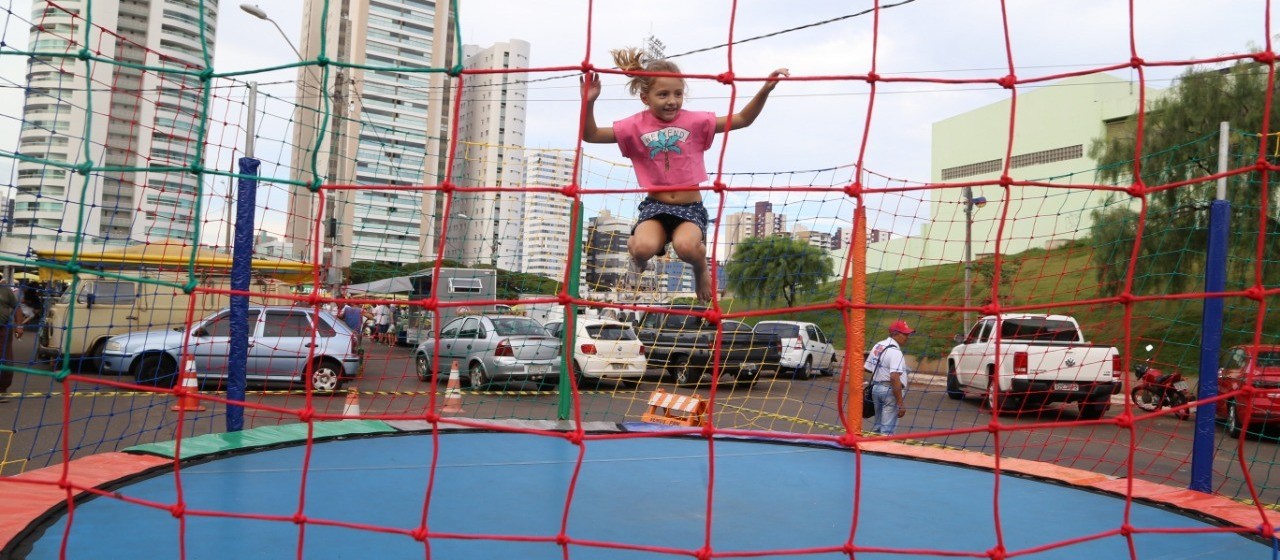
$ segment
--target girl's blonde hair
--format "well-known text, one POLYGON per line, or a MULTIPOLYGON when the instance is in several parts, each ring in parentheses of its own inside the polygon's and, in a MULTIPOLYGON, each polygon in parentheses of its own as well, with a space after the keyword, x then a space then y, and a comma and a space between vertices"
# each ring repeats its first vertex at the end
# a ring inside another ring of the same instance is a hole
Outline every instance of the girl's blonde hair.
POLYGON ((634 71, 679 73, 680 69, 676 64, 666 59, 650 59, 643 50, 633 47, 610 51, 616 66, 630 76, 627 86, 628 91, 633 95, 639 95, 646 93, 654 80, 656 76, 646 76, 630 75, 634 71))

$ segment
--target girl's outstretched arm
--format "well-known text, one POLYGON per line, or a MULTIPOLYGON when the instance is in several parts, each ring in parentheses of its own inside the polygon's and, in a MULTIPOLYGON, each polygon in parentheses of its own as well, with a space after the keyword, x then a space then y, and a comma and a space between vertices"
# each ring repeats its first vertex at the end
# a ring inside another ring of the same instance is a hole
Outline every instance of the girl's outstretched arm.
POLYGON ((610 126, 602 128, 597 126, 594 111, 594 104, 600 93, 601 89, 599 74, 592 72, 585 79, 589 80, 583 91, 586 107, 583 131, 583 141, 590 143, 616 143, 616 138, 613 130, 610 126))
POLYGON ((717 118, 716 127, 716 132, 722 132, 744 128, 752 124, 761 112, 769 95, 776 86, 780 77, 790 77, 788 68, 780 68, 771 72, 766 82, 752 99, 737 113, 731 116, 722 116, 717 118))

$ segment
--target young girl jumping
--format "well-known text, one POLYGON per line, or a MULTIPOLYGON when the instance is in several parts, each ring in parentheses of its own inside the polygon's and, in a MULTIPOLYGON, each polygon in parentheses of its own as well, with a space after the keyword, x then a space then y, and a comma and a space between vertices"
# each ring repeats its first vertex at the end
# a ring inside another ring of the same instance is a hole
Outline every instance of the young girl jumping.
MULTIPOLYGON (((755 121, 780 77, 789 77, 789 69, 781 68, 773 71, 756 95, 737 114, 717 117, 714 112, 684 111, 685 80, 674 76, 632 76, 628 84, 629 93, 639 96, 648 109, 613 123, 612 128, 597 127, 593 107, 601 91, 599 74, 591 74, 585 93, 586 111, 583 140, 590 143, 617 143, 623 156, 632 160, 638 181, 648 195, 639 205, 639 216, 628 243, 633 272, 639 277, 652 257, 665 254, 665 245, 670 242, 678 257, 693 267, 697 299, 705 302, 711 300, 713 292, 704 243, 709 218, 697 186, 708 179, 703 155, 711 146, 714 134, 747 127, 755 121)), ((612 51, 615 64, 625 72, 636 71, 679 74, 679 68, 669 60, 649 60, 639 48, 612 51)))

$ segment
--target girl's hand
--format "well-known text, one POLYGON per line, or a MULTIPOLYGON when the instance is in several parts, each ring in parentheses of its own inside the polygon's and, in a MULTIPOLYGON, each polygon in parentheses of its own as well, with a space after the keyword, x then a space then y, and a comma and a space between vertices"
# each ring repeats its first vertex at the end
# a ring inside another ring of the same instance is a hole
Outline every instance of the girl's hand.
POLYGON ((599 74, 592 72, 588 72, 584 77, 580 78, 580 83, 587 81, 587 86, 583 94, 586 101, 590 103, 595 101, 601 93, 601 87, 599 74))
POLYGON ((782 77, 790 77, 789 69, 785 68, 780 68, 771 72, 767 78, 764 86, 771 90, 776 86, 779 80, 778 79, 782 77))

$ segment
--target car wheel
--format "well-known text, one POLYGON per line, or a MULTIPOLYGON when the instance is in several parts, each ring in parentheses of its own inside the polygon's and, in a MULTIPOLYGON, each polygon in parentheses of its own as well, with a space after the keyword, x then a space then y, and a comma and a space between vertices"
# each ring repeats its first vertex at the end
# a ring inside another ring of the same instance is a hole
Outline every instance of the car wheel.
POLYGON ((160 354, 149 354, 138 359, 135 363, 133 369, 133 375, 136 382, 141 385, 148 385, 163 388, 171 388, 176 385, 178 369, 177 364, 173 359, 166 355, 160 354))
POLYGON ((799 380, 808 380, 812 378, 812 357, 808 356, 800 366, 798 366, 795 372, 794 377, 799 380))
POLYGON ((829 363, 829 367, 825 373, 828 376, 835 376, 839 374, 839 365, 838 361, 834 355, 829 363))
POLYGON ((1150 412, 1158 410, 1161 406, 1160 397, 1148 387, 1140 386, 1131 390, 1131 398, 1135 405, 1142 410, 1150 412))
POLYGON ((332 362, 327 360, 322 360, 313 368, 311 378, 313 391, 317 393, 322 393, 331 394, 337 391, 341 386, 340 368, 332 362))
MULTIPOLYGON (((1169 406, 1175 408, 1182 407, 1189 402, 1186 397, 1180 392, 1176 392, 1171 393, 1169 399, 1169 406)), ((1190 417, 1191 409, 1189 408, 1180 408, 1173 413, 1179 420, 1186 420, 1190 417)))
POLYGON ((988 376, 987 390, 983 400, 983 406, 991 411, 993 415, 997 415, 1004 410, 1007 397, 1001 392, 997 397, 996 377, 993 375, 988 376))
POLYGON ((431 378, 431 374, 429 366, 429 361, 426 355, 420 354, 416 356, 415 361, 416 370, 419 380, 425 382, 429 382, 431 378))
POLYGON ((1227 425, 1226 427, 1228 435, 1232 438, 1241 438, 1242 426, 1239 420, 1236 402, 1233 400, 1227 402, 1227 425))
POLYGON ((86 353, 81 356, 73 365, 81 372, 89 372, 98 373, 101 368, 101 357, 105 349, 106 339, 104 338, 95 342, 86 353))
POLYGON ((959 383, 957 373, 956 375, 954 363, 949 363, 946 381, 946 393, 948 397, 953 400, 960 400, 964 398, 964 393, 959 383))
POLYGON ((490 383, 490 381, 484 370, 483 366, 478 362, 474 362, 469 366, 468 373, 468 377, 469 383, 472 388, 481 389, 487 387, 490 383))

